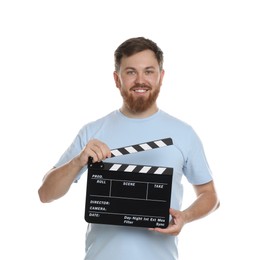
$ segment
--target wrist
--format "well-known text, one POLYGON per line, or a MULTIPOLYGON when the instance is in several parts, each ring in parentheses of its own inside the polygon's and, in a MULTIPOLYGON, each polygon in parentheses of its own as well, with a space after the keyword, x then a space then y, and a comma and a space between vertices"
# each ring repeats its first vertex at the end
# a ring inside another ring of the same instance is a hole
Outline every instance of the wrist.
POLYGON ((189 211, 190 210, 186 210, 182 211, 183 220, 185 224, 186 224, 192 221, 191 219, 191 215, 189 211))
POLYGON ((78 172, 79 171, 86 165, 83 165, 79 157, 80 156, 77 156, 75 157, 69 162, 70 166, 73 170, 78 172))

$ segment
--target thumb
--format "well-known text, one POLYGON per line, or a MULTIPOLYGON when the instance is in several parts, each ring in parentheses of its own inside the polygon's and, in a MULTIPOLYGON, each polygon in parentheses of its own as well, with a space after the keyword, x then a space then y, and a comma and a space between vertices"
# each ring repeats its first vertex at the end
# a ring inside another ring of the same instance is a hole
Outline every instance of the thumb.
POLYGON ((172 208, 170 208, 169 211, 170 214, 173 218, 177 213, 178 211, 172 208))

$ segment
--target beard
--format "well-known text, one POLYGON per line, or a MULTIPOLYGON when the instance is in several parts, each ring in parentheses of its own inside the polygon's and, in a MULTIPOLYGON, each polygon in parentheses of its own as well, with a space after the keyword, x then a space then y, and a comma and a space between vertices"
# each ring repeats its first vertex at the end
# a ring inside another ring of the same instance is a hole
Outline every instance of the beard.
MULTIPOLYGON (((147 97, 149 98, 143 97, 141 96, 136 98, 130 93, 123 89, 121 91, 121 95, 123 98, 125 104, 131 112, 136 113, 140 113, 144 112, 152 106, 156 101, 160 91, 160 88, 158 88, 152 92, 149 93, 151 94, 147 97)), ((141 85, 136 85, 131 88, 134 88, 138 87, 141 85)), ((150 87, 147 88, 151 89, 150 87)), ((143 87, 148 87, 146 86, 145 86, 143 87)))

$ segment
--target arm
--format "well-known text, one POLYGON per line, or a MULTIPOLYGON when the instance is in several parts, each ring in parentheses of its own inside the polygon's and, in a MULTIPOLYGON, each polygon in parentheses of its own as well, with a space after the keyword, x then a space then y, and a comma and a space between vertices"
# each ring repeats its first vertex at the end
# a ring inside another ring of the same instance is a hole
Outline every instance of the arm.
POLYGON ((193 185, 194 189, 197 196, 197 198, 192 205, 183 211, 184 215, 185 223, 188 223, 203 217, 209 214, 214 211, 218 208, 220 203, 219 202, 213 181, 210 182, 202 185, 193 185))
POLYGON ((54 168, 49 171, 44 177, 43 182, 41 186, 38 191, 41 202, 45 203, 50 202, 57 199, 61 197, 67 193, 71 185, 74 181, 76 177, 79 172, 88 162, 89 157, 93 157, 93 162, 104 160, 106 158, 111 156, 111 153, 107 145, 98 140, 93 139, 86 145, 79 155, 78 155, 70 161, 60 167, 54 168))
POLYGON ((195 190, 197 198, 189 207, 182 211, 175 210, 171 208, 170 211, 172 218, 168 227, 165 229, 158 228, 150 229, 161 233, 173 235, 178 235, 181 231, 184 225, 188 223, 206 216, 217 209, 220 205, 214 185, 213 181, 205 184, 199 185, 194 185, 195 190))

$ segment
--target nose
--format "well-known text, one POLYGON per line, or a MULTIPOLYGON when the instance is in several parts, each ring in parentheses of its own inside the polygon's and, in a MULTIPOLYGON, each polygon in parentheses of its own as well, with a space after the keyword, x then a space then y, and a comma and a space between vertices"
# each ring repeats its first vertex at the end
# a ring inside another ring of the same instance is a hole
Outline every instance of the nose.
POLYGON ((135 83, 142 84, 146 83, 145 82, 145 75, 142 73, 137 73, 136 76, 135 83))

